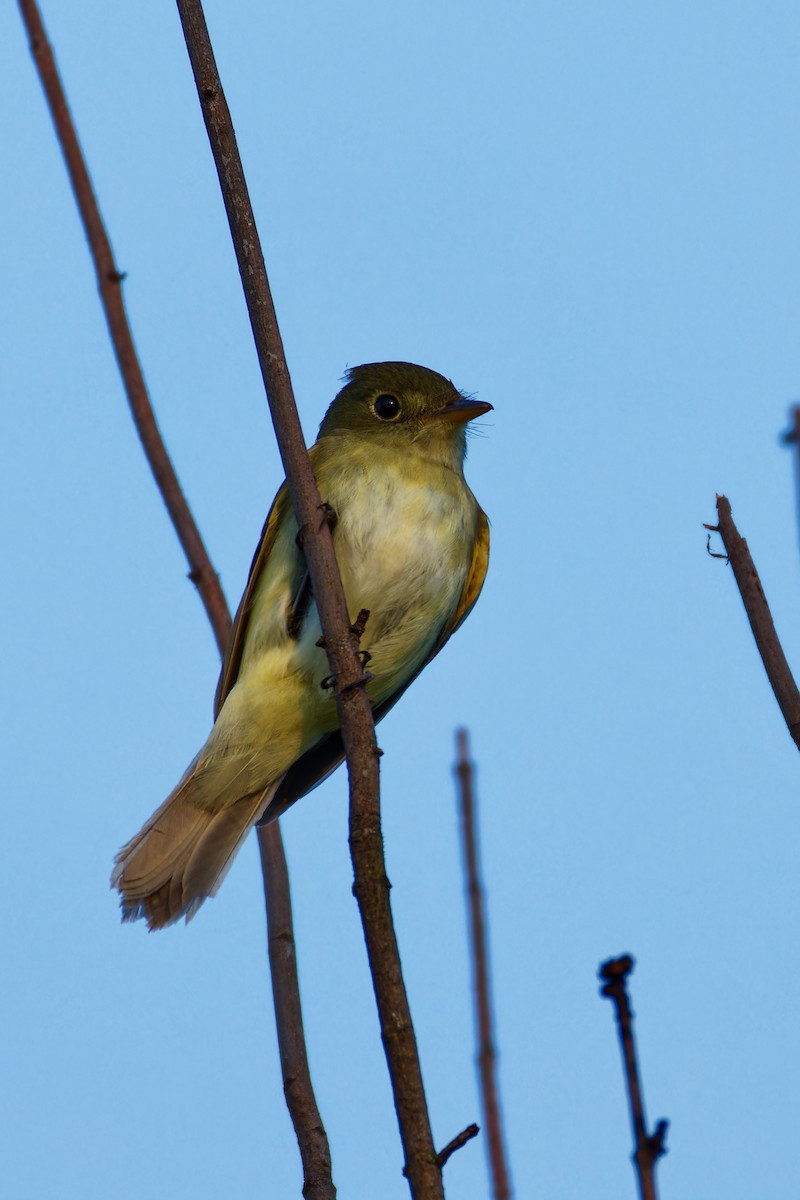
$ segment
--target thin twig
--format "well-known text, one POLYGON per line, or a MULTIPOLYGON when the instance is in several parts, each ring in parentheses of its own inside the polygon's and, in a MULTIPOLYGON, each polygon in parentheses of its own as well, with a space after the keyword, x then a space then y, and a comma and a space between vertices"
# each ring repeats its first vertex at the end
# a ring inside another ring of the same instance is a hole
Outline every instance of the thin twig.
MULTIPOLYGON (((480 1127, 474 1123, 468 1126, 453 1138, 442 1150, 437 1153, 437 1162, 441 1170, 452 1155, 480 1133, 480 1127)), ((407 1176, 405 1168, 402 1175, 407 1176)))
POLYGON ((800 750, 800 695, 777 634, 765 594, 746 542, 739 533, 732 518, 730 501, 723 495, 717 495, 718 526, 704 526, 721 536, 747 615, 755 641, 769 680, 790 734, 796 745, 800 750))
POLYGON ((29 39, 31 52, 41 80, 87 238, 112 344, 135 425, 148 461, 189 564, 189 577, 196 586, 207 613, 220 653, 224 654, 231 626, 230 614, 220 585, 162 439, 149 398, 127 317, 121 285, 126 276, 117 267, 68 106, 50 45, 35 0, 19 0, 19 6, 29 39))
POLYGON ((468 1126, 455 1137, 438 1153, 437 1158, 440 1168, 442 1168, 453 1154, 478 1135, 479 1131, 479 1126, 474 1123, 468 1126))
MULTIPOLYGON (((120 286, 122 277, 114 265, 111 249, 53 56, 35 0, 20 0, 21 12, 85 228, 111 336, 129 402, 146 455, 172 521, 189 560, 190 574, 200 593, 221 654, 225 651, 232 620, 222 589, 166 451, 153 413, 127 319, 120 286)), ((304 1040, 296 964, 287 866, 277 822, 257 830, 266 887, 276 918, 268 908, 268 925, 278 923, 282 934, 274 941, 270 937, 270 955, 280 1055, 285 1080, 292 1079, 286 1094, 303 1161, 306 1200, 333 1200, 335 1193, 330 1170, 330 1151, 315 1101, 304 1040)))
POLYGON ((477 1056, 484 1126, 486 1130, 493 1200, 510 1200, 511 1192, 497 1082, 497 1068, 489 978, 488 953, 484 897, 480 875, 473 764, 470 758, 467 729, 459 729, 456 734, 457 760, 455 769, 459 784, 461 820, 471 944, 478 1050, 477 1056))
POLYGON ((354 889, 360 910, 412 1195, 418 1200, 438 1200, 443 1197, 441 1174, 433 1142, 418 1055, 391 916, 380 825, 378 752, 371 707, 364 686, 366 679, 358 653, 358 635, 352 631, 329 529, 300 428, 260 244, 234 132, 199 0, 176 0, 227 213, 260 364, 293 508, 300 528, 331 671, 350 779, 350 845, 355 877, 354 889))
POLYGON ((277 819, 258 829, 267 915, 269 955, 285 1098, 297 1135, 303 1168, 304 1184, 302 1193, 306 1200, 332 1200, 337 1193, 332 1180, 330 1148, 312 1087, 304 1037, 303 1017, 297 980, 297 967, 288 876, 279 823, 277 819))
POLYGON ((633 1029, 633 1016, 625 983, 635 964, 632 956, 626 955, 616 959, 607 960, 601 966, 597 975, 605 981, 600 994, 612 1000, 615 1010, 626 1078, 634 1140, 634 1152, 632 1156, 637 1175, 641 1200, 656 1200, 655 1165, 659 1157, 666 1153, 665 1140, 669 1123, 663 1119, 659 1121, 652 1136, 647 1134, 643 1098, 639 1077, 633 1029))

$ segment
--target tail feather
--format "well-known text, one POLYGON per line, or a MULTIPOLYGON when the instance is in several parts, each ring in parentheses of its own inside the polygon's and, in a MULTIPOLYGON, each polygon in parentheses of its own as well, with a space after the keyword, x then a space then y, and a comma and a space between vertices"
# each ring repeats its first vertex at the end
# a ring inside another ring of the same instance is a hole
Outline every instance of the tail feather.
POLYGON ((231 807, 221 810, 203 831, 193 847, 183 870, 183 895, 203 897, 216 895, 234 859, 250 830, 263 813, 275 790, 272 786, 268 791, 244 797, 231 807))
POLYGON ((211 814, 191 802, 186 795, 191 780, 188 774, 149 819, 142 828, 117 854, 111 880, 112 885, 132 897, 143 898, 158 887, 160 882, 176 868, 185 850, 203 831, 211 814))
POLYGON ((110 883, 120 891, 123 921, 145 918, 151 930, 169 925, 183 916, 189 920, 207 897, 215 894, 250 829, 262 815, 279 781, 264 790, 247 795, 216 811, 197 805, 193 800, 192 774, 188 774, 134 838, 121 849, 116 858, 110 883))

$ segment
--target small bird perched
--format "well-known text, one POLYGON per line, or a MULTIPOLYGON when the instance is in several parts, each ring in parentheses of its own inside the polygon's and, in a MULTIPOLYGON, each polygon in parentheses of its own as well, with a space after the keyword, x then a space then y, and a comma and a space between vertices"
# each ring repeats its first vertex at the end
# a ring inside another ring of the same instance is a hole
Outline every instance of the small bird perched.
MULTIPOLYGON (((360 645, 370 655, 367 691, 378 722, 466 617, 482 589, 489 555, 488 521, 463 477, 467 422, 491 410, 492 405, 466 397, 438 372, 409 363, 391 362, 356 366, 327 411, 310 455, 320 494, 334 514, 333 540, 351 620, 362 610, 369 612, 360 645)), ((344 755, 333 692, 321 686, 328 672, 319 619, 285 482, 269 512, 234 623, 215 698, 215 723, 206 742, 168 798, 116 857, 111 884, 119 890, 124 921, 145 916, 150 930, 163 927, 184 916, 189 920, 208 896, 214 895, 251 826, 278 816, 340 765, 344 755)))

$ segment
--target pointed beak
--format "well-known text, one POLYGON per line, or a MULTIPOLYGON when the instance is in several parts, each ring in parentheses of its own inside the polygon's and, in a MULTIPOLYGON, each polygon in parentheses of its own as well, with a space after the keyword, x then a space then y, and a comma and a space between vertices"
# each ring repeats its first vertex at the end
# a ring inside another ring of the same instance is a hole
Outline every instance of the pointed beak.
POLYGON ((493 410, 493 406, 487 402, 462 397, 430 414, 430 420, 437 421, 445 421, 457 423, 466 423, 493 410))

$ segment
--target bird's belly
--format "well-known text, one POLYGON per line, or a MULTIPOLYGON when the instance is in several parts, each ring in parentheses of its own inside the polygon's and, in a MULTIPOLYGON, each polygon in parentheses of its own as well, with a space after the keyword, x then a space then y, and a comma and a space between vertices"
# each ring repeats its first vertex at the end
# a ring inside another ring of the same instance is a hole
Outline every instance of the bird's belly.
POLYGON ((370 612, 360 644, 371 656, 368 669, 374 678, 368 689, 374 704, 388 697, 420 667, 445 623, 452 619, 465 585, 469 562, 470 531, 467 512, 448 492, 422 488, 405 490, 395 503, 351 505, 336 538, 336 549, 350 614, 354 618, 362 608, 370 612))
MULTIPOLYGON (((452 623, 466 585, 477 519, 477 508, 465 488, 448 472, 440 486, 392 486, 381 480, 354 493, 337 494, 335 486, 328 492, 339 517, 333 539, 351 620, 363 609, 369 611, 360 647, 370 653, 368 695, 376 706, 401 689, 425 662, 442 630, 452 623)), ((266 629, 271 636, 248 639, 238 680, 227 698, 202 756, 210 762, 217 754, 249 789, 281 776, 301 754, 338 725, 334 691, 323 683, 331 672, 324 649, 319 646, 321 627, 313 599, 297 637, 286 635, 286 619, 293 586, 279 577, 258 597, 251 620, 252 630, 266 629)))

